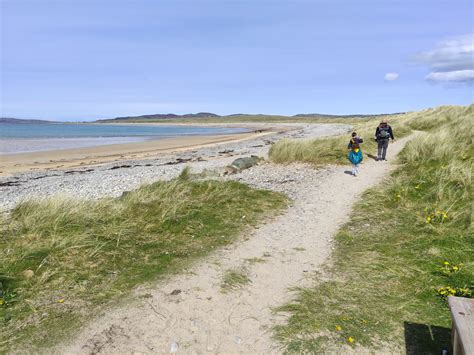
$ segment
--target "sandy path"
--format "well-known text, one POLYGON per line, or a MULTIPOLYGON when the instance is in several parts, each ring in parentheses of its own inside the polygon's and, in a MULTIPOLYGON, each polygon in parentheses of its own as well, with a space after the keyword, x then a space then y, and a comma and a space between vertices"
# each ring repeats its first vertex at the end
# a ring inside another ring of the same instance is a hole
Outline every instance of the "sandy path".
MULTIPOLYGON (((173 352, 198 354, 207 353, 281 353, 278 343, 271 339, 271 326, 281 321, 271 310, 292 298, 289 287, 305 285, 308 281, 310 272, 318 269, 331 252, 332 238, 342 224, 348 220, 352 206, 364 190, 380 182, 386 177, 393 166, 386 162, 376 162, 366 157, 361 169, 361 176, 355 178, 345 173, 348 167, 332 167, 318 171, 313 181, 294 181, 297 190, 294 203, 285 213, 245 236, 242 241, 215 253, 195 266, 187 274, 174 276, 169 280, 153 289, 137 291, 137 300, 135 304, 114 310, 100 317, 82 331, 69 345, 58 350, 62 353, 168 353, 173 352), (248 267, 251 283, 234 292, 222 293, 220 286, 225 271, 244 266, 248 267), (249 263, 248 258, 260 258, 265 262, 249 263), (172 295, 173 290, 181 290, 180 294, 172 295)), ((408 139, 403 139, 390 146, 388 159, 392 160, 408 139)), ((299 165, 285 169, 289 171, 309 168, 299 165)))

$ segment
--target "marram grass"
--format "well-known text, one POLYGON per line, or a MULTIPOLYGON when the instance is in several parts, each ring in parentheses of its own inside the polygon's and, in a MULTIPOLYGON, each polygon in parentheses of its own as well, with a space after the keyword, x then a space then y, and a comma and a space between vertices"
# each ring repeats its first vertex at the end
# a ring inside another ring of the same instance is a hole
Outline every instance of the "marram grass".
POLYGON ((0 320, 2 327, 0 334, 0 353, 31 344, 49 345, 61 339, 91 314, 127 295, 133 287, 180 268, 195 257, 200 256, 219 246, 230 243, 247 227, 259 223, 264 216, 275 212, 286 206, 286 198, 277 193, 252 189, 238 182, 193 181, 185 171, 178 179, 146 185, 119 198, 106 198, 95 201, 70 198, 55 198, 21 203, 1 222, 0 255, 0 280, 3 286, 0 308, 0 320))
POLYGON ((472 297, 474 292, 474 236, 472 230, 472 147, 471 128, 474 122, 473 106, 430 110, 414 116, 407 124, 427 130, 408 143, 400 155, 401 166, 393 173, 389 181, 366 192, 355 206, 350 222, 341 229, 336 238, 336 248, 323 274, 315 277, 314 286, 296 290, 294 300, 278 309, 289 316, 288 322, 275 328, 275 335, 288 352, 305 353, 320 353, 324 351, 340 351, 346 346, 399 352, 440 354, 443 348, 450 348, 450 315, 446 300, 449 295, 472 297))

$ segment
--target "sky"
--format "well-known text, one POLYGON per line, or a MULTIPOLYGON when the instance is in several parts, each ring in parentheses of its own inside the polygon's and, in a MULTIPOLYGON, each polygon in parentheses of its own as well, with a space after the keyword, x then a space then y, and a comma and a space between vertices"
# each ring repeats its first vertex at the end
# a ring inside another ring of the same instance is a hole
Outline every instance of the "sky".
POLYGON ((1 70, 0 117, 34 118, 71 121, 170 112, 180 114, 203 111, 221 114, 248 113, 282 114, 315 113, 341 114, 401 112, 448 104, 467 105, 474 101, 474 3, 470 0, 241 0, 1 0, 1 70))

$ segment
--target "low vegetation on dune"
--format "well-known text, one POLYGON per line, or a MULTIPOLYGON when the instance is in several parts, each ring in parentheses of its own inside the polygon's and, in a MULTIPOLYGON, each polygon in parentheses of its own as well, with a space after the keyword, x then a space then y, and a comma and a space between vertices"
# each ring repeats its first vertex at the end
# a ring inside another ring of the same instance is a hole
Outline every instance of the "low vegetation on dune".
POLYGON ((247 227, 259 223, 264 216, 279 210, 287 204, 285 196, 272 192, 252 189, 241 183, 193 180, 185 170, 179 178, 165 182, 157 182, 127 193, 119 198, 106 198, 96 201, 58 198, 20 203, 1 223, 0 254, 0 280, 2 287, 0 301, 0 320, 2 327, 0 334, 0 349, 7 350, 26 342, 46 344, 54 343, 85 319, 112 301, 117 301, 135 286, 171 271, 178 270, 194 257, 202 255, 216 247, 230 243, 247 227))
POLYGON ((474 122, 474 104, 469 107, 448 107, 423 111, 404 123, 409 127, 425 131, 409 142, 400 155, 401 165, 384 185, 375 187, 365 193, 354 209, 350 222, 341 229, 336 238, 336 247, 325 272, 317 276, 314 286, 297 290, 294 301, 279 309, 289 315, 288 323, 275 328, 275 334, 289 352, 311 353, 348 346, 379 347, 389 343, 412 353, 439 353, 450 344, 450 315, 446 300, 449 295, 474 297, 474 236, 472 232, 472 183, 471 179, 472 157, 471 128, 474 122))

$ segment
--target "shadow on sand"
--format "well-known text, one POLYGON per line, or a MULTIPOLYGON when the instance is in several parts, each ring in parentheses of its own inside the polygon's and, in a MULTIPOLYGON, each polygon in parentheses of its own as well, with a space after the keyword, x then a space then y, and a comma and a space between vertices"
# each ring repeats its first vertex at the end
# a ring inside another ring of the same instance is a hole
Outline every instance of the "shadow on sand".
POLYGON ((367 156, 368 157, 374 160, 374 161, 378 161, 378 160, 377 156, 375 156, 369 153, 366 154, 367 156))

